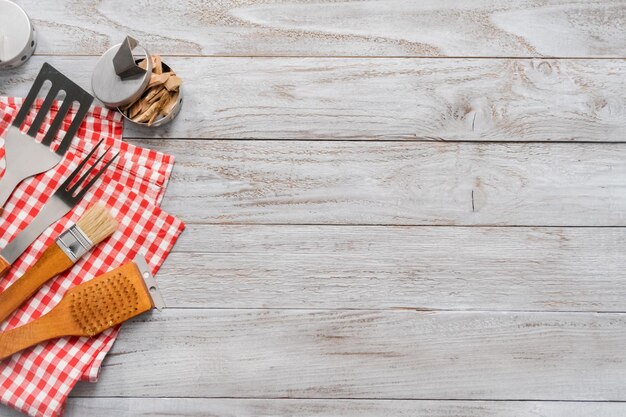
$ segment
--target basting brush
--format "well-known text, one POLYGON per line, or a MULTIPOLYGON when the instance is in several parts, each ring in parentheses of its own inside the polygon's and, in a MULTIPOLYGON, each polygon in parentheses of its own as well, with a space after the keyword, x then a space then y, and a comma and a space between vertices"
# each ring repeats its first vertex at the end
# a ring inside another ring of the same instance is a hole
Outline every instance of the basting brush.
POLYGON ((117 221, 103 205, 96 203, 72 226, 58 237, 44 252, 37 262, 26 271, 24 275, 7 288, 0 296, 0 322, 4 321, 13 312, 32 296, 42 286, 51 279, 70 268, 84 255, 114 232, 118 225, 117 221))

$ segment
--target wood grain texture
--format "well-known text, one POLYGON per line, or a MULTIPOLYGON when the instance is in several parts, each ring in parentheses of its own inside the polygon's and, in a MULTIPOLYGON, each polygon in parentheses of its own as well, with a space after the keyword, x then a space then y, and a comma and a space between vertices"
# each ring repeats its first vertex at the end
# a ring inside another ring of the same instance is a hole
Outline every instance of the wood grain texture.
POLYGON ((82 385, 73 392, 80 396, 146 396, 300 398, 462 399, 589 400, 624 400, 626 379, 626 314, 449 312, 429 313, 409 311, 220 310, 166 309, 160 314, 142 315, 125 326, 104 365, 100 381, 96 384, 82 385))
MULTIPOLYGON (((406 400, 400 401, 378 400, 365 400, 249 399, 203 399, 181 398, 70 398, 65 412, 66 416, 131 417, 153 417, 158 415, 196 417, 374 417, 512 417, 588 417, 592 416, 613 417, 623 417, 626 407, 623 403, 590 403, 515 401, 444 401, 406 400)), ((0 417, 24 417, 1 407, 0 417)))
POLYGON ((55 307, 52 311, 24 325, 0 333, 0 362, 23 350, 49 340, 72 335, 81 335, 80 330, 77 325, 73 322, 71 314, 64 306, 60 305, 55 307), (65 310, 69 314, 57 314, 65 310))
POLYGON ((189 225, 158 275, 160 286, 169 307, 224 308, 310 308, 411 309, 586 311, 626 311, 626 262, 622 255, 626 242, 626 228, 537 228, 278 226, 189 225))
POLYGON ((74 263, 62 250, 59 245, 55 242, 48 247, 41 255, 34 264, 29 267, 23 275, 9 285, 0 295, 0 323, 2 323, 37 292, 44 284, 74 265, 74 263))
POLYGON ((530 0, 511 2, 502 2, 490 0, 459 1, 408 1, 398 0, 354 1, 307 1, 231 0, 207 2, 191 0, 179 1, 158 1, 130 3, 122 0, 91 1, 85 0, 66 0, 55 2, 55 7, 43 7, 35 0, 19 0, 33 18, 41 39, 37 53, 63 55, 100 54, 111 45, 120 42, 127 33, 135 36, 151 50, 160 53, 189 55, 302 56, 510 56, 623 57, 626 45, 623 33, 626 26, 626 6, 621 1, 549 1, 530 0))
MULTIPOLYGON (((622 60, 574 60, 448 59, 345 59, 311 58, 198 58, 164 57, 184 80, 184 103, 181 113, 173 123, 157 130, 127 126, 125 138, 160 137, 168 138, 283 139, 318 139, 478 141, 567 141, 622 142, 626 139, 626 62, 622 60)), ((0 94, 25 95, 43 62, 47 59, 88 91, 96 57, 35 57, 19 70, 0 72, 0 94)))
POLYGON ((230 141, 144 140, 132 143, 176 155, 177 163, 162 206, 189 223, 341 224, 454 225, 603 226, 626 226, 626 163, 626 144, 552 144, 357 142, 230 141))
POLYGON ((0 278, 1 278, 10 270, 11 266, 4 258, 0 257, 0 278))
MULTIPOLYGON (((48 61, 88 90, 97 57, 128 33, 159 54, 185 79, 185 103, 178 120, 163 129, 143 130, 127 126, 125 137, 140 145, 173 154, 178 161, 163 207, 190 224, 157 277, 170 308, 138 317, 126 325, 105 363, 99 384, 79 384, 65 416, 245 416, 620 417, 626 414, 626 322, 623 248, 626 242, 626 61, 626 4, 622 1, 521 1, 285 0, 155 1, 147 2, 68 0, 47 3, 19 0, 32 16, 39 35, 38 54, 19 70, 0 73, 0 94, 25 95, 42 63, 48 61), (509 143, 550 141, 583 143, 509 143)), ((15 416, 0 408, 0 416, 15 416)))

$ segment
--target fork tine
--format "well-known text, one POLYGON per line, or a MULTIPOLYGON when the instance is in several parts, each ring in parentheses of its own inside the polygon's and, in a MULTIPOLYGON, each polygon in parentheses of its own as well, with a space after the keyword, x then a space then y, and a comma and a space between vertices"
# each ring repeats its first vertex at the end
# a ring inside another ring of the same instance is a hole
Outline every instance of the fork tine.
POLYGON ((45 62, 42 67, 26 97, 18 113, 12 123, 16 127, 19 129, 24 122, 26 117, 39 93, 51 70, 53 70, 52 66, 45 62))
POLYGON ((107 169, 112 163, 119 156, 119 152, 114 155, 92 179, 86 185, 74 198, 78 200, 82 199, 85 194, 94 184, 107 169))
MULTIPOLYGON (((62 105, 59 109, 52 123, 48 129, 41 143, 44 145, 49 146, 52 142, 60 128, 65 117, 68 112, 72 103, 67 96, 62 105)), ((40 111, 37 116, 38 117, 44 113, 40 111)))
POLYGON ((69 185, 72 181, 80 172, 92 156, 102 144, 104 139, 101 139, 98 143, 90 152, 80 163, 78 166, 63 183, 58 189, 58 191, 63 191, 63 192, 67 191, 69 185))
POLYGON ((90 174, 94 171, 96 167, 102 160, 106 155, 110 149, 111 148, 107 148, 105 151, 95 162, 80 178, 74 185, 74 186, 67 190, 70 194, 74 194, 74 191, 80 187, 81 185, 90 174))

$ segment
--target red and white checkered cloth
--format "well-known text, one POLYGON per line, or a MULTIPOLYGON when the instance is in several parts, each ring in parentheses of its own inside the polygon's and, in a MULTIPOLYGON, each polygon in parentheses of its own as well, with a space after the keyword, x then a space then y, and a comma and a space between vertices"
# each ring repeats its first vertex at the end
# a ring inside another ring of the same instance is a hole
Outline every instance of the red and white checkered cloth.
MULTIPOLYGON (((10 198, 0 219, 0 248, 4 246, 35 217, 49 197, 100 139, 115 152, 119 151, 120 155, 98 182, 71 212, 44 232, 15 263, 7 276, 0 280, 0 293, 25 272, 60 234, 81 217, 89 206, 98 201, 104 203, 118 220, 120 226, 114 234, 85 256, 70 270, 45 285, 34 297, 0 325, 0 331, 8 330, 31 321, 50 311, 60 300, 68 289, 134 259, 137 253, 143 253, 154 274, 159 269, 184 227, 181 221, 161 210, 158 205, 162 199, 174 162, 172 157, 158 152, 137 147, 122 141, 122 123, 120 114, 93 106, 62 162, 52 170, 22 182, 10 198)), ((95 338, 63 338, 35 346, 0 362, 0 402, 32 416, 44 417, 61 415, 66 398, 78 380, 96 381, 101 363, 112 346, 120 327, 106 331, 95 338)), ((0 98, 0 136, 4 132, 17 113, 23 99, 0 98)), ((0 176, 4 171, 4 141, 0 138, 0 176)), ((40 138, 58 109, 55 105, 40 131, 40 138)), ((61 133, 68 129, 73 109, 68 116, 61 133)), ((33 109, 25 125, 30 125, 36 113, 33 109)))

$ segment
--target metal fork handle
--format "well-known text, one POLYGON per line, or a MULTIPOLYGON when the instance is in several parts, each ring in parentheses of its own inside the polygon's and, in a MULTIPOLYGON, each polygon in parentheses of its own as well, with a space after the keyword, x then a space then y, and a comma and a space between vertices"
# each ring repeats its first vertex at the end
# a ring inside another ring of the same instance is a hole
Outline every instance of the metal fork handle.
POLYGON ((49 170, 55 166, 61 161, 61 157, 50 150, 50 148, 27 137, 14 126, 9 126, 5 139, 5 155, 6 167, 4 175, 0 181, 0 208, 3 208, 16 186, 23 180, 27 178, 49 170))

